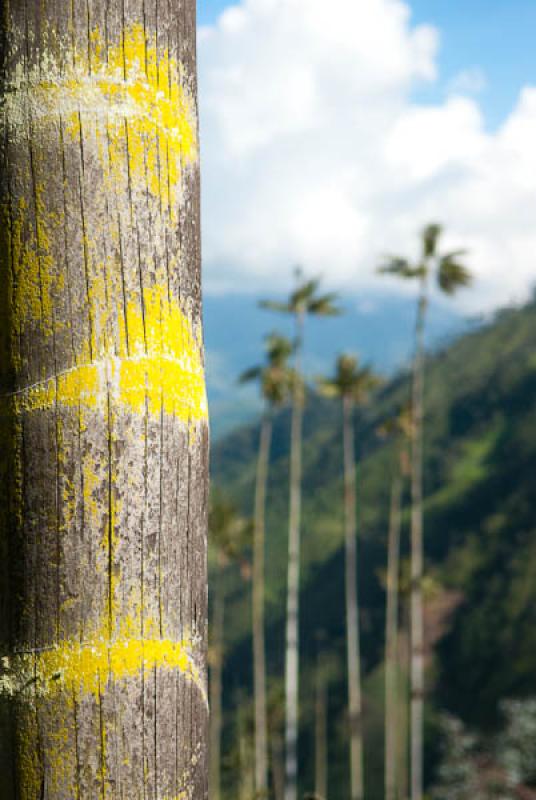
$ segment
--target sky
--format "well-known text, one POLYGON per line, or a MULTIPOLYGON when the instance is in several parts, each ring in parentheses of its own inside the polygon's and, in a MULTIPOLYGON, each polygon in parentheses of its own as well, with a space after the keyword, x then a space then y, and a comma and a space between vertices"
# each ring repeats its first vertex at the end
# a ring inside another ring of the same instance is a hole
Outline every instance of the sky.
POLYGON ((445 248, 467 248, 466 261, 475 274, 474 287, 460 298, 461 307, 470 312, 484 312, 527 297, 536 280, 536 52, 532 41, 536 23, 536 0, 410 0, 246 0, 230 5, 217 0, 203 0, 198 4, 200 95, 203 175, 203 230, 206 291, 213 294, 240 291, 284 290, 289 282, 292 264, 301 263, 311 273, 322 273, 330 287, 361 296, 377 288, 376 266, 386 252, 416 254, 417 233, 429 220, 445 223, 445 248))

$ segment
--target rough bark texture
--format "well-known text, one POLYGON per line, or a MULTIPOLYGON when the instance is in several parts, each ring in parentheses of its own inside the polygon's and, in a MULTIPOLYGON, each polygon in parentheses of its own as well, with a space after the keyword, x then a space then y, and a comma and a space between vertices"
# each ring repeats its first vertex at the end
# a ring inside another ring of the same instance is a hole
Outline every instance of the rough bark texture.
POLYGON ((411 480, 412 509, 411 514, 411 656, 411 796, 412 800, 422 800, 423 786, 423 723, 424 701, 424 648, 422 579, 424 559, 423 554, 422 457, 424 360, 424 331, 427 303, 426 278, 423 278, 417 316, 416 333, 416 346, 414 367, 412 409, 413 422, 411 480))
POLYGON ((353 421, 353 404, 350 398, 345 397, 343 402, 344 420, 345 514, 345 579, 346 601, 348 692, 348 704, 350 735, 350 754, 351 800, 362 800, 364 792, 363 770, 362 704, 361 689, 359 627, 357 585, 356 501, 356 478, 353 421))
POLYGON ((5 671, 2 709, 0 797, 10 800, 176 800, 206 798, 206 529, 207 429, 200 319, 199 182, 195 63, 195 2, 189 0, 6 0, 1 5, 2 81, 0 307, 0 415, 3 452, 0 507, 3 557, 1 635, 5 671))
POLYGON ((385 675, 385 800, 396 800, 398 783, 397 779, 398 755, 398 693, 399 675, 398 662, 399 572, 400 538, 400 510, 402 486, 401 472, 397 472, 393 479, 391 498, 388 544, 387 587, 385 675))
POLYGON ((302 436, 304 401, 301 380, 301 354, 303 338, 303 316, 299 314, 297 324, 297 340, 294 391, 291 428, 289 535, 287 595, 286 644, 285 679, 285 800, 297 800, 298 756, 297 750, 298 740, 299 672, 299 608, 300 562, 301 490, 302 455, 302 436))
POLYGON ((257 471, 255 499, 253 580, 253 645, 255 724, 255 786, 258 797, 264 796, 267 791, 268 759, 266 693, 265 625, 264 619, 265 575, 265 514, 267 478, 272 432, 271 412, 267 411, 262 422, 257 471))

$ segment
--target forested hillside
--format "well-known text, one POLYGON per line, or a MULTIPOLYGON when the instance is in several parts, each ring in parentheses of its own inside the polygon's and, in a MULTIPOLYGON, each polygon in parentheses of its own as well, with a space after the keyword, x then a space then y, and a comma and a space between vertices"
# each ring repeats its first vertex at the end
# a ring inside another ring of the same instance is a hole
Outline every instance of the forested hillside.
MULTIPOLYGON (((428 708, 428 772, 431 776, 437 754, 436 717, 439 710, 447 710, 483 732, 498 724, 498 704, 502 699, 536 694, 536 520, 533 513, 536 494, 536 305, 535 301, 524 308, 500 312, 493 321, 431 357, 426 365, 425 484, 426 609, 428 708)), ((329 715, 330 797, 344 796, 336 789, 347 780, 347 753, 345 747, 345 658, 341 416, 339 404, 309 394, 305 415, 301 622, 303 791, 312 788, 313 676, 319 631, 324 633, 331 655, 329 715)), ((355 443, 358 455, 359 549, 362 654, 365 676, 365 722, 368 798, 382 797, 382 666, 384 642, 386 543, 391 475, 395 463, 393 443, 381 436, 378 427, 408 401, 409 377, 402 374, 380 389, 358 420, 355 443)), ((269 484, 267 527, 267 648, 269 676, 276 692, 283 670, 288 490, 289 412, 284 410, 276 418, 269 484)), ((226 664, 224 680, 229 731, 234 730, 234 707, 248 695, 236 691, 250 685, 250 588, 244 569, 227 572, 229 602, 226 611, 226 664)), ((251 513, 259 427, 251 425, 228 436, 213 448, 212 481, 231 495, 246 515, 251 513)), ((403 551, 408 554, 409 496, 406 489, 403 502, 403 551)), ((233 737, 225 739, 231 754, 233 737)))

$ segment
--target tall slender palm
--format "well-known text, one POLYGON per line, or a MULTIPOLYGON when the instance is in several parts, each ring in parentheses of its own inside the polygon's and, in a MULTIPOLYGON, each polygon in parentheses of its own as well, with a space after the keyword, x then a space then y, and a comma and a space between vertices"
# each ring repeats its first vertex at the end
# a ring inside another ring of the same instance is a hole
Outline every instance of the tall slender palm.
POLYGON ((323 395, 341 398, 343 409, 345 540, 345 573, 347 642, 348 691, 350 738, 351 800, 362 800, 364 793, 363 759, 362 707, 357 583, 356 510, 356 484, 355 437, 353 419, 355 406, 365 403, 371 391, 378 383, 378 378, 367 368, 360 367, 357 358, 349 355, 340 355, 337 361, 334 378, 319 380, 319 390, 323 395))
POLYGON ((415 335, 415 350, 413 368, 412 403, 413 431, 411 453, 411 487, 412 501, 411 524, 411 575, 412 579, 411 598, 411 800, 422 800, 423 786, 423 719, 424 703, 423 608, 422 585, 424 560, 423 547, 423 422, 425 327, 431 280, 435 277, 440 290, 447 295, 452 295, 460 288, 467 286, 471 283, 471 274, 460 261, 465 251, 459 250, 441 254, 438 248, 442 230, 440 225, 430 224, 423 231, 420 257, 415 264, 402 257, 390 257, 380 269, 382 273, 418 281, 419 291, 415 335))
POLYGON ((292 343, 286 338, 277 334, 270 334, 266 340, 266 364, 248 369, 241 377, 241 382, 259 380, 265 407, 261 427, 255 491, 253 563, 253 644, 254 678, 255 746, 255 785, 257 797, 266 796, 268 785, 268 752, 267 729, 265 641, 264 620, 265 574, 265 513, 267 480, 272 434, 274 410, 282 406, 289 397, 293 374, 287 363, 293 349, 292 343))
POLYGON ((302 439, 304 392, 302 373, 302 361, 305 317, 309 315, 322 316, 333 316, 339 313, 336 307, 334 294, 318 295, 319 279, 304 279, 301 270, 295 272, 298 285, 286 302, 262 301, 261 307, 294 316, 296 330, 294 378, 293 382, 291 436, 289 526, 287 601, 285 681, 285 707, 286 711, 285 732, 285 800, 297 800, 297 750, 298 728, 299 658, 299 606, 301 505, 302 439))
POLYGON ((400 509, 404 480, 408 473, 408 461, 407 444, 411 435, 411 412, 409 407, 405 407, 394 417, 386 421, 379 430, 380 435, 395 437, 395 455, 391 489, 388 542, 386 588, 385 672, 385 800, 396 800, 399 790, 398 762, 399 758, 398 724, 399 710, 398 694, 399 674, 398 634, 399 602, 400 541, 401 519, 400 509))
POLYGON ((209 518, 209 542, 215 554, 217 570, 214 582, 214 594, 212 606, 210 661, 211 670, 210 675, 210 760, 209 780, 211 800, 219 800, 221 793, 221 743, 222 721, 222 683, 224 644, 225 598, 224 572, 227 565, 242 558, 251 538, 251 522, 239 515, 233 503, 219 493, 214 493, 211 499, 209 518))

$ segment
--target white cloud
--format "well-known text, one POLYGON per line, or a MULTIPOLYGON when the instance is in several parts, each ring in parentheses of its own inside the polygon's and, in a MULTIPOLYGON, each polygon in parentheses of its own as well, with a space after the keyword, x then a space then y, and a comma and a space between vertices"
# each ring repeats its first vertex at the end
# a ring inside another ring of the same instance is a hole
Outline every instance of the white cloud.
POLYGON ((400 0, 246 0, 224 12, 216 25, 200 33, 201 124, 202 129, 205 274, 208 290, 286 288, 293 263, 302 263, 310 272, 322 272, 330 283, 352 291, 379 287, 374 268, 385 251, 412 251, 419 228, 431 219, 446 223, 449 246, 468 246, 477 281, 462 301, 469 309, 482 310, 525 296, 536 273, 536 147, 536 89, 525 89, 506 123, 494 134, 487 133, 478 102, 459 91, 435 106, 416 104, 411 97, 418 83, 435 80, 439 33, 430 26, 412 26, 408 6, 400 0))

